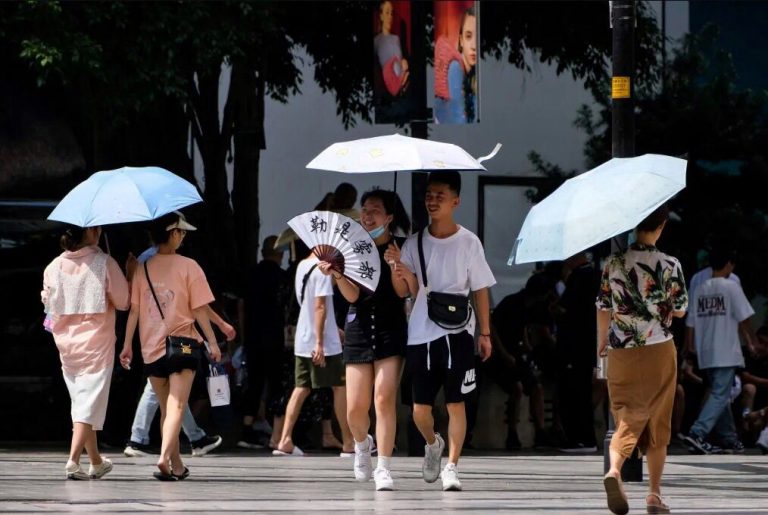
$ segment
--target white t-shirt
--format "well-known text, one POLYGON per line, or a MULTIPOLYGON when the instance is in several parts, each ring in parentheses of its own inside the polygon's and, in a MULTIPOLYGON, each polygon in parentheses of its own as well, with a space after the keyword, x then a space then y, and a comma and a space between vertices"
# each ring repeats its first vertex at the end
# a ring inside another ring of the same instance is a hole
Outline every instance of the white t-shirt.
MULTIPOLYGON (((431 236, 427 229, 424 234, 423 247, 429 290, 435 292, 467 295, 472 291, 476 291, 493 286, 496 282, 485 257, 484 250, 477 236, 460 225, 458 232, 447 238, 439 239, 431 236)), ((424 289, 418 253, 418 233, 409 237, 404 244, 401 253, 401 262, 417 275, 419 282, 419 290, 409 319, 408 336, 408 345, 415 345, 427 343, 449 334, 459 333, 467 330, 470 334, 474 333, 475 317, 473 310, 469 324, 462 328, 452 330, 441 328, 428 317, 426 294, 424 289)))
POLYGON ((301 357, 311 357, 316 343, 315 332, 315 313, 314 306, 316 297, 324 297, 326 305, 326 316, 323 343, 325 356, 332 356, 340 354, 342 350, 338 331, 335 320, 333 302, 333 287, 331 277, 323 274, 315 267, 312 271, 307 281, 303 302, 301 302, 301 295, 304 278, 313 266, 320 261, 313 256, 300 262, 297 267, 295 279, 295 292, 297 300, 300 304, 300 313, 297 323, 294 346, 294 355, 301 357))
MULTIPOLYGON (((695 273, 691 278, 688 290, 689 299, 693 299, 695 293, 697 288, 706 281, 712 278, 713 274, 713 270, 712 267, 708 266, 695 273)), ((736 284, 741 285, 740 278, 732 272, 727 279, 735 282, 736 284)), ((694 310, 689 310, 685 320, 687 320, 694 316, 694 310)))
POLYGON ((719 367, 744 367, 744 359, 741 349, 738 331, 738 324, 753 315, 754 311, 739 284, 729 279, 718 277, 707 280, 697 288, 690 304, 690 315, 685 322, 688 327, 693 327, 699 368, 703 369, 719 367))

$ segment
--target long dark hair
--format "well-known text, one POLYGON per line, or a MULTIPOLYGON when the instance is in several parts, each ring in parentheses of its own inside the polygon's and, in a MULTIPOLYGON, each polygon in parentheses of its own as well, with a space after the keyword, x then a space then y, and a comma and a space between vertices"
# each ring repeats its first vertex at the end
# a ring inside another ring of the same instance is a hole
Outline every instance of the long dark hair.
MULTIPOLYGON (((476 76, 476 70, 477 66, 473 66, 464 76, 462 87, 464 94, 464 106, 467 122, 474 122, 476 114, 475 111, 474 97, 476 94, 477 81, 476 76)), ((462 39, 464 23, 468 17, 477 17, 474 8, 470 7, 463 13, 459 27, 459 31, 458 52, 463 55, 462 39)), ((478 29, 475 26, 475 31, 478 29)))
POLYGON ((400 229, 406 236, 410 233, 411 227, 411 222, 409 217, 399 196, 396 192, 376 188, 364 193, 361 198, 361 207, 369 198, 377 199, 381 201, 384 207, 386 214, 393 216, 393 220, 390 226, 390 232, 394 233, 396 229, 400 229))

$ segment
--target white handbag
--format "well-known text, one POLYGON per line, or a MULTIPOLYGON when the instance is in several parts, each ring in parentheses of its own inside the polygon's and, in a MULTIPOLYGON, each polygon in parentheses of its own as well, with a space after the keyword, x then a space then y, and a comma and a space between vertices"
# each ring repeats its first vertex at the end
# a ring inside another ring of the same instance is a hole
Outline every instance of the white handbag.
POLYGON ((207 378, 208 394, 209 392, 210 403, 212 407, 225 406, 230 404, 230 391, 229 378, 227 374, 219 372, 219 367, 213 365, 209 365, 209 377, 207 378))

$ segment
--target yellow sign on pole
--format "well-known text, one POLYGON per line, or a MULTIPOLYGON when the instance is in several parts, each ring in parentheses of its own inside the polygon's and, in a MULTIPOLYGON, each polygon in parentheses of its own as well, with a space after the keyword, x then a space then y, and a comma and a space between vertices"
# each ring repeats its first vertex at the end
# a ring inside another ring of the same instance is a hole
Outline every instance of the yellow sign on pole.
POLYGON ((630 98, 630 77, 622 76, 612 77, 612 88, 611 95, 612 99, 619 99, 630 98))

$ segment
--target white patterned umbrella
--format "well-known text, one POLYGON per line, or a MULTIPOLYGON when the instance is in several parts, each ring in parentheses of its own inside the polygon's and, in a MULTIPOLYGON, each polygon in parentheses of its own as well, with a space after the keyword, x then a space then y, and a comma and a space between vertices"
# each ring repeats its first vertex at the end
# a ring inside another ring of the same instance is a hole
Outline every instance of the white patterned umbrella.
POLYGON ((431 171, 450 170, 457 171, 486 170, 482 162, 493 157, 502 145, 498 144, 492 153, 477 160, 460 147, 453 144, 394 134, 335 143, 326 148, 308 164, 307 168, 348 173, 363 173, 413 171, 431 171))
POLYGON ((331 263, 332 268, 370 291, 375 291, 381 274, 380 265, 381 261, 375 244, 367 231, 356 221, 338 213, 327 211, 312 211, 296 216, 287 223, 320 260, 331 263))
POLYGON ((562 260, 635 227, 647 216, 685 187, 687 162, 682 159, 656 154, 648 154, 632 158, 615 158, 589 171, 568 180, 546 198, 534 206, 527 215, 508 261, 508 265, 541 261, 562 260))

